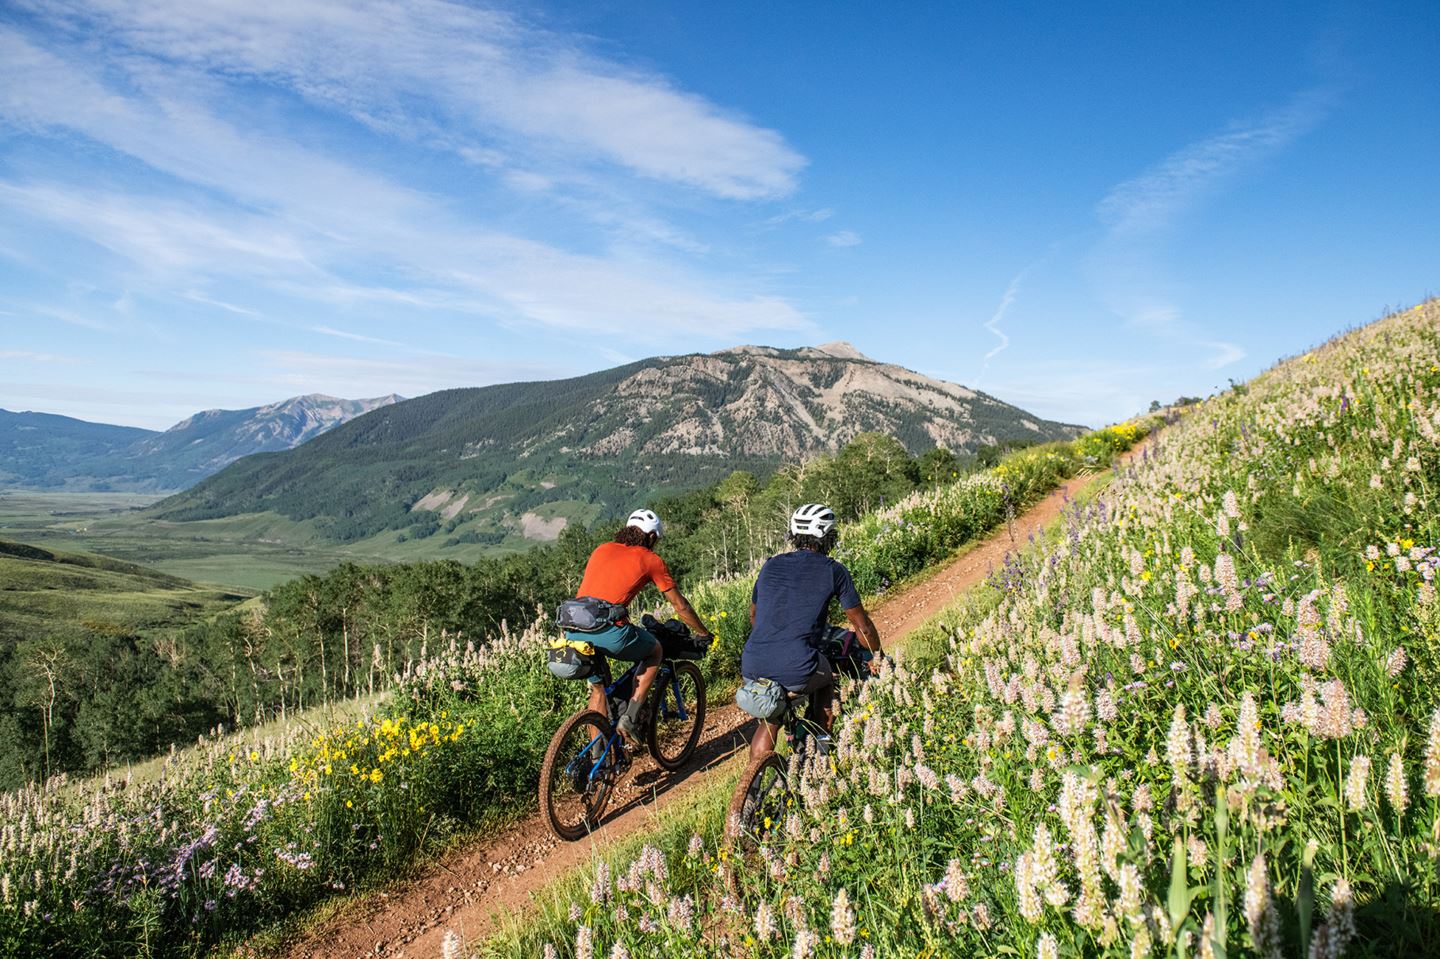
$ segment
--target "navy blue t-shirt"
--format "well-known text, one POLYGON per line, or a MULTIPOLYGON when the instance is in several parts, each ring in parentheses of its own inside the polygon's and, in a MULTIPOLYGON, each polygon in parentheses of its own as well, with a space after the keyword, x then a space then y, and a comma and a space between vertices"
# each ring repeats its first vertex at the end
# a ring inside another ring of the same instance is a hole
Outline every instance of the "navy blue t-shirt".
POLYGON ((756 608, 754 624, 742 655, 742 674, 746 679, 767 678, 788 687, 803 685, 819 666, 818 642, 826 624, 828 605, 832 598, 838 598, 843 609, 855 608, 862 603, 848 570, 839 562, 812 550, 799 549, 769 558, 759 573, 752 595, 756 608))

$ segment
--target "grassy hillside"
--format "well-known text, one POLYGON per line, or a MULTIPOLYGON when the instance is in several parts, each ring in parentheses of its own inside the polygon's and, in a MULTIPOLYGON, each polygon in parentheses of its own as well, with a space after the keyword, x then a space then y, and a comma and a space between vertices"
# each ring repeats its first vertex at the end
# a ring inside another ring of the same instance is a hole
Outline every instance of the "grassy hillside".
POLYGON ((801 798, 757 857, 738 859, 704 837, 665 836, 632 867, 620 866, 509 942, 505 955, 662 955, 767 957, 936 956, 1424 956, 1440 954, 1440 606, 1435 583, 1440 556, 1440 302, 1432 301, 1330 342, 1197 409, 1112 485, 1100 504, 1072 513, 1061 536, 1011 560, 932 637, 928 653, 867 684, 843 711, 833 763, 797 770, 801 798))
POLYGON ((17 642, 65 630, 84 629, 107 635, 126 635, 185 625, 204 615, 227 607, 244 598, 245 594, 205 587, 137 565, 97 555, 53 552, 42 548, 0 540, 0 643, 17 642))
POLYGON ((0 540, 0 783, 14 785, 53 770, 96 769, 149 755, 226 717, 197 695, 204 685, 205 662, 190 656, 181 635, 245 598, 244 594, 201 586, 133 564, 99 556, 61 552, 0 540))

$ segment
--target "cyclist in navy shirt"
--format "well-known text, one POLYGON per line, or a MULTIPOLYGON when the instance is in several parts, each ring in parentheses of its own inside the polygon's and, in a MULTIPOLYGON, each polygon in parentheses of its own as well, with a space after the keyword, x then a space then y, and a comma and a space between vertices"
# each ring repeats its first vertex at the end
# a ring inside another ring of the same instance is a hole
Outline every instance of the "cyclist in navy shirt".
MULTIPOLYGON (((879 654, 880 639, 845 566, 827 555, 836 540, 834 512, 821 504, 805 504, 792 514, 789 531, 794 550, 769 558, 760 570, 752 595, 751 617, 752 629, 742 654, 741 673, 746 680, 767 678, 791 691, 811 695, 811 717, 828 732, 833 718, 834 679, 828 659, 821 650, 831 598, 837 599, 864 647, 879 654)), ((751 741, 750 757, 754 759, 771 751, 780 725, 761 721, 751 741)), ((870 667, 878 670, 880 660, 877 655, 870 667)))

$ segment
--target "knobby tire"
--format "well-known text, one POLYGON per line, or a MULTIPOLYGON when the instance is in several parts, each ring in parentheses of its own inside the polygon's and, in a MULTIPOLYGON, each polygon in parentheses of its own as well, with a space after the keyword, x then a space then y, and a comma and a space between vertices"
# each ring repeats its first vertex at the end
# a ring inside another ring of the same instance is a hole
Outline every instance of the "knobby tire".
POLYGON ((649 749, 657 764, 667 771, 675 771, 685 764, 694 753, 702 731, 706 708, 706 687, 699 668, 691 661, 675 661, 669 665, 676 676, 654 695, 651 719, 647 733, 649 749), (682 694, 689 699, 693 690, 693 702, 683 703, 690 716, 685 720, 666 721, 662 714, 666 706, 674 706, 674 682, 679 684, 682 694))
POLYGON ((736 786, 729 806, 726 823, 727 838, 745 852, 759 845, 764 831, 763 818, 767 812, 771 814, 772 824, 768 829, 780 829, 783 823, 784 801, 791 795, 787 779, 788 763, 777 754, 772 752, 749 764, 736 786))
MULTIPOLYGON (((541 768, 539 800, 551 828, 560 839, 575 841, 584 838, 597 826, 614 787, 619 765, 618 742, 611 743, 605 758, 605 767, 584 791, 577 791, 571 763, 594 737, 597 730, 602 744, 610 742, 613 732, 609 719, 596 711, 584 710, 569 717, 556 732, 548 748, 541 768)), ((593 765, 582 762, 583 771, 587 776, 593 765)))

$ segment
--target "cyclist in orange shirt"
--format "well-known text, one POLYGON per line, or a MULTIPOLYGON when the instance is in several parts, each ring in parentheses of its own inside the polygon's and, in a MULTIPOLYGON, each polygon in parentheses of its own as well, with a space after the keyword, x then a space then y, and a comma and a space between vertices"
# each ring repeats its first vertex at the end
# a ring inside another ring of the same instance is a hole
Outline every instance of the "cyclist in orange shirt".
MULTIPOLYGON (((663 533, 663 522, 649 509, 639 509, 631 514, 612 542, 602 544, 591 553, 576 595, 627 606, 647 583, 653 583, 674 608, 676 615, 702 639, 711 637, 692 607, 675 584, 663 560, 653 550, 663 533)), ((650 632, 625 618, 597 632, 566 632, 571 638, 590 643, 610 657, 644 664, 638 674, 631 700, 616 727, 631 744, 641 739, 636 723, 643 703, 653 683, 664 654, 660 643, 650 632)), ((589 708, 604 715, 608 713, 604 686, 599 676, 589 678, 589 708)))

